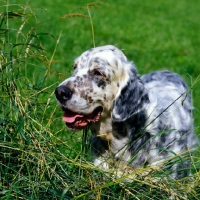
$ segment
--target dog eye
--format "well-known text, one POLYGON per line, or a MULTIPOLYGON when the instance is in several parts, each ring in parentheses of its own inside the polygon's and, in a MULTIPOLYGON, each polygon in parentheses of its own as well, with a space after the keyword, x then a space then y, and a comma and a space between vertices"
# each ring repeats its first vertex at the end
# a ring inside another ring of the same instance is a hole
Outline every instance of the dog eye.
POLYGON ((97 76, 105 76, 104 73, 98 70, 94 70, 94 75, 97 76))

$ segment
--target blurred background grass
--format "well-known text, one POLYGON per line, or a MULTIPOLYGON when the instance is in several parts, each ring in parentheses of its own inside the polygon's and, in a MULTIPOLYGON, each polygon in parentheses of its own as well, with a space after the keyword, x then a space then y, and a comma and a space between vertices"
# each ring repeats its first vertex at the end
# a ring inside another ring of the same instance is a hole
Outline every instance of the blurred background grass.
MULTIPOLYGON (((200 107, 200 81, 195 82, 200 73, 200 58, 199 54, 200 44, 200 2, 193 0, 189 2, 185 0, 178 1, 134 0, 118 1, 110 0, 92 3, 88 0, 66 0, 54 1, 40 0, 28 1, 0 0, 0 12, 1 16, 0 31, 0 83, 1 87, 0 96, 0 104, 1 108, 0 121, 0 197, 4 199, 69 199, 73 198, 98 199, 121 199, 125 198, 142 199, 167 199, 171 195, 175 193, 174 199, 187 199, 185 192, 189 194, 190 199, 200 199, 199 172, 192 183, 184 184, 177 181, 171 182, 164 181, 155 183, 149 178, 156 176, 154 171, 145 180, 142 178, 126 185, 108 175, 108 179, 102 178, 102 172, 94 168, 87 161, 84 153, 87 149, 83 140, 86 134, 68 132, 62 120, 62 113, 55 103, 54 90, 59 83, 71 75, 73 60, 84 51, 94 46, 89 15, 90 13, 94 28, 95 46, 111 44, 123 50, 128 59, 134 61, 140 74, 144 74, 156 70, 166 69, 171 70, 183 76, 190 87, 195 83, 191 91, 193 95, 195 127, 199 135, 200 117, 199 113, 200 107), (188 185, 192 188, 188 191, 188 185)), ((197 155, 194 171, 198 169, 200 159, 197 155)))

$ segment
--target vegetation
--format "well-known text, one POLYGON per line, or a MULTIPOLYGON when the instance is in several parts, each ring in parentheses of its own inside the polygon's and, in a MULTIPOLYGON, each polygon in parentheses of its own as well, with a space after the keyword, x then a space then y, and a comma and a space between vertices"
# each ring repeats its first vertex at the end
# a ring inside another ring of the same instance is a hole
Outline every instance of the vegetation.
MULTIPOLYGON (((166 1, 162 0, 143 1, 135 0, 118 1, 110 0, 103 2, 92 3, 88 0, 77 1, 61 0, 60 2, 48 1, 28 1, 22 0, 20 4, 13 0, 0 0, 0 105, 1 109, 0 116, 0 199, 170 199, 200 199, 200 175, 199 171, 200 161, 199 150, 192 158, 192 166, 193 178, 189 177, 180 180, 166 179, 166 171, 164 172, 158 167, 133 170, 123 166, 105 171, 95 168, 89 160, 88 155, 88 141, 89 131, 74 133, 67 130, 61 119, 62 114, 56 104, 54 90, 59 83, 70 75, 72 71, 71 66, 75 57, 84 51, 96 45, 112 44, 122 49, 128 58, 134 61, 140 74, 160 69, 169 69, 182 75, 191 88, 194 104, 194 111, 195 131, 199 134, 200 117, 199 113, 200 107, 200 69, 199 65, 200 61, 199 53, 200 41, 199 34, 200 30, 199 13, 200 2, 192 0, 189 2, 185 0, 177 2, 170 0, 166 1)), ((191 156, 188 151, 186 156, 191 156)))

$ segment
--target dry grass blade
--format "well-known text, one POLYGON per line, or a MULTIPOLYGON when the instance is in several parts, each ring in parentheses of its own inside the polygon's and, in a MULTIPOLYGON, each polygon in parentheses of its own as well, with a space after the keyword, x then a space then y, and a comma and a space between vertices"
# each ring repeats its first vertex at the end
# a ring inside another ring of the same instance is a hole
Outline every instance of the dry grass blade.
POLYGON ((78 17, 85 18, 89 18, 89 16, 83 14, 77 13, 71 13, 67 14, 63 16, 59 17, 64 19, 67 18, 78 17))

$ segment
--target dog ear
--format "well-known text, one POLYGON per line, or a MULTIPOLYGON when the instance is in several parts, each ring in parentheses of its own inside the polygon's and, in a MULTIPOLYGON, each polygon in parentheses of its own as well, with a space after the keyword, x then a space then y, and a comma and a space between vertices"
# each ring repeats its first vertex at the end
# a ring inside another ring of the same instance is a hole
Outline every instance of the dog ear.
POLYGON ((143 109, 145 105, 149 103, 149 97, 147 92, 141 80, 138 76, 136 70, 133 65, 132 63, 131 65, 130 72, 125 76, 129 76, 128 77, 123 85, 117 94, 115 99, 113 103, 113 107, 111 115, 112 116, 112 120, 117 122, 124 121, 129 118, 133 115, 139 112, 143 109))

